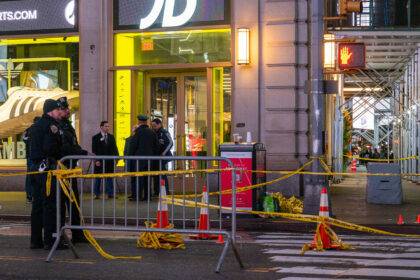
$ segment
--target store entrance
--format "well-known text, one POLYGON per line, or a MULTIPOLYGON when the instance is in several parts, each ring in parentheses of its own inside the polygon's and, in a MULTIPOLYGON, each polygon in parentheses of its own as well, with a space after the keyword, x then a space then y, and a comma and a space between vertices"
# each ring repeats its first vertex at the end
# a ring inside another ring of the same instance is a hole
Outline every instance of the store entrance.
POLYGON ((199 156, 206 156, 208 152, 209 135, 207 130, 209 117, 208 106, 208 90, 207 77, 205 72, 196 72, 194 73, 149 73, 145 75, 146 82, 145 95, 145 109, 152 118, 158 118, 162 120, 164 126, 169 132, 173 138, 174 144, 172 151, 174 155, 199 156))

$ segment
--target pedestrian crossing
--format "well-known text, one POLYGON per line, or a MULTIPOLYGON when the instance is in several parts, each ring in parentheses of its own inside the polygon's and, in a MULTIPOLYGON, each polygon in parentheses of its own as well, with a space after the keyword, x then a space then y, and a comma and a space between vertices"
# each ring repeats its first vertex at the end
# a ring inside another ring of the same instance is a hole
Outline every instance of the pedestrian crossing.
POLYGON ((303 244, 312 242, 313 235, 309 234, 267 233, 258 235, 255 242, 263 246, 263 253, 269 256, 270 261, 274 264, 279 279, 293 280, 294 279, 308 279, 312 280, 319 279, 420 279, 420 239, 391 237, 387 236, 359 235, 340 235, 341 239, 346 243, 352 245, 355 249, 344 251, 328 250, 323 252, 309 251, 302 256, 300 255, 303 244))

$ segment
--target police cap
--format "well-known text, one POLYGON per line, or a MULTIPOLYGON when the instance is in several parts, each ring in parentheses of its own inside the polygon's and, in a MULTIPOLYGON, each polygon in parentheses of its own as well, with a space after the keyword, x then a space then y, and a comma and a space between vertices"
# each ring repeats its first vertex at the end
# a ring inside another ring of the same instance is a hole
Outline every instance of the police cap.
POLYGON ((60 109, 61 107, 61 103, 56 100, 50 99, 48 99, 44 102, 43 109, 44 114, 51 112, 56 109, 60 109))
POLYGON ((60 97, 57 101, 61 104, 61 107, 65 109, 69 108, 69 104, 67 98, 68 97, 62 96, 64 97, 60 97))
POLYGON ((137 116, 137 119, 140 121, 146 121, 150 118, 146 115, 141 114, 137 116))

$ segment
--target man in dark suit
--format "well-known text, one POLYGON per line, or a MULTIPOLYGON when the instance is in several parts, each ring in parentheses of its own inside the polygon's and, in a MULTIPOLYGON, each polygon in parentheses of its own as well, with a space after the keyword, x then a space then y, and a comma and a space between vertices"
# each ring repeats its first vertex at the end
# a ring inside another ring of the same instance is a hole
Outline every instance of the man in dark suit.
MULTIPOLYGON (((129 156, 154 156, 158 155, 159 149, 159 144, 157 136, 155 132, 147 125, 148 117, 144 115, 138 115, 138 126, 134 134, 130 140, 129 151, 129 156)), ((132 198, 134 201, 138 194, 139 199, 143 200, 147 200, 149 198, 148 181, 148 177, 137 177, 136 180, 132 180, 132 198), (139 195, 137 192, 136 181, 139 187, 139 195)), ((152 170, 154 162, 150 162, 150 166, 147 160, 139 160, 132 164, 135 168, 135 170, 142 171, 152 170)))
MULTIPOLYGON (((102 121, 100 125, 100 132, 92 137, 92 151, 95 155, 100 156, 118 156, 118 150, 115 139, 113 135, 109 133, 110 127, 109 123, 106 121, 102 121)), ((101 160, 95 162, 94 172, 95 174, 106 173, 114 173, 115 160, 101 160)), ((106 187, 106 193, 108 196, 108 198, 113 198, 114 194, 113 189, 113 179, 111 178, 104 179, 106 187)), ((95 194, 95 199, 98 199, 101 193, 100 188, 102 179, 96 177, 95 182, 95 186, 94 190, 95 194)))

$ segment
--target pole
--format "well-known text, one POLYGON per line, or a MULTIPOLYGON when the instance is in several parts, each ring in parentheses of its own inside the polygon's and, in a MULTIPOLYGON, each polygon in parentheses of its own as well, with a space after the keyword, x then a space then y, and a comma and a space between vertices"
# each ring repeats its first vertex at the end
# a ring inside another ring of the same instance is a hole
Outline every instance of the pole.
MULTIPOLYGON (((310 104, 310 121, 309 125, 310 139, 310 155, 314 160, 311 172, 321 172, 322 170, 318 158, 322 156, 323 152, 323 137, 324 117, 323 78, 323 45, 324 27, 323 23, 324 5, 324 0, 310 0, 310 24, 309 29, 310 51, 310 90, 309 94, 310 104)), ((325 186, 326 181, 324 176, 311 176, 306 178, 304 192, 304 214, 318 214, 319 210, 320 196, 321 188, 325 186)))

